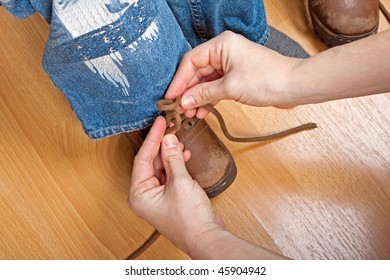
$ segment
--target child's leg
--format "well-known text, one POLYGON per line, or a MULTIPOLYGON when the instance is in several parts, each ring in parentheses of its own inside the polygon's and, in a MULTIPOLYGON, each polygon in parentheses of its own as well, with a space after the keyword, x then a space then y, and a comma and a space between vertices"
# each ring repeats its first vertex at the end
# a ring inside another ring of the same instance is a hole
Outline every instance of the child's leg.
POLYGON ((66 96, 90 138, 100 138, 123 132, 138 130, 150 125, 159 113, 155 103, 162 98, 184 53, 188 51, 190 47, 166 2, 162 1, 142 0, 29 0, 7 1, 7 9, 23 18, 38 9, 51 24, 51 28, 43 59, 43 65, 53 82, 66 96))
POLYGON ((236 0, 190 0, 186 1, 178 0, 166 0, 180 25, 188 41, 193 47, 216 36, 224 31, 229 30, 243 35, 253 41, 265 45, 268 39, 269 31, 263 1, 259 0, 238 1, 236 0))
POLYGON ((91 1, 85 0, 54 1, 50 36, 44 56, 44 67, 56 85, 66 95, 78 117, 81 121, 87 134, 92 138, 99 138, 122 132, 140 129, 151 124, 158 113, 155 104, 164 94, 182 56, 190 47, 165 1, 127 0, 97 0, 91 1))
POLYGON ((123 132, 137 130, 151 125, 157 115, 160 114, 155 105, 164 95, 167 88, 184 53, 188 51, 190 47, 166 2, 162 1, 133 0, 0 0, 9 11, 22 19, 38 11, 51 24, 51 28, 43 59, 43 65, 53 82, 66 96, 89 137, 100 138, 123 132))

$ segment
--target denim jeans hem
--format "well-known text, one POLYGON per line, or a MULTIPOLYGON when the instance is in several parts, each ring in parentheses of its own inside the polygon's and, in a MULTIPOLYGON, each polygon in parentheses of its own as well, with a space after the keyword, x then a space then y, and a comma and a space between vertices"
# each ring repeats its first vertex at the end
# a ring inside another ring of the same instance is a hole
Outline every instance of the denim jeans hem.
POLYGON ((136 123, 113 126, 91 131, 85 131, 89 138, 94 139, 100 139, 119 134, 129 132, 131 132, 143 129, 152 125, 154 121, 157 117, 159 115, 156 115, 148 118, 142 121, 136 123))

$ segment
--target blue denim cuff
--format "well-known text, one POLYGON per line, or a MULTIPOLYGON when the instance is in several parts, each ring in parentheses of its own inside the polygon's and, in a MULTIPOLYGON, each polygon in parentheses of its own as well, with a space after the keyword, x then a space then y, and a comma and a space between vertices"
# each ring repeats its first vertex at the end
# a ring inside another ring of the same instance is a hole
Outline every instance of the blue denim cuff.
POLYGON ((1 4, 11 13, 15 16, 21 19, 23 19, 35 13, 35 9, 34 8, 28 0, 0 0, 0 4, 1 4))

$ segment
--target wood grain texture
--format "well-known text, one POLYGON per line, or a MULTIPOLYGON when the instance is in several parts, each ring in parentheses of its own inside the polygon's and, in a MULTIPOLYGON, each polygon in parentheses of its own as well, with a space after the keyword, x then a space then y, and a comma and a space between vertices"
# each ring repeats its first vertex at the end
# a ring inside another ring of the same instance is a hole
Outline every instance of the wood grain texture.
MULTIPOLYGON (((232 153, 238 167, 238 178, 228 190, 213 200, 213 205, 233 232, 252 242, 297 259, 390 259, 390 94, 372 96, 299 107, 289 110, 270 108, 253 108, 231 102, 222 102, 217 107, 225 118, 230 131, 236 135, 252 135, 256 130, 260 133, 272 132, 310 121, 318 122, 319 128, 277 141, 255 144, 232 143, 224 138, 215 119, 211 115, 206 119, 232 153)), ((99 140, 91 140, 86 136, 63 95, 54 87, 41 67, 41 60, 50 27, 37 15, 24 20, 15 19, 0 7, 0 259, 123 259, 138 247, 153 231, 152 227, 131 212, 125 203, 131 174, 133 153, 126 138, 121 135, 99 140)), ((307 28, 302 0, 265 0, 269 23, 294 38, 313 55, 327 48, 307 28)), ((177 249, 162 236, 151 248, 142 255, 140 259, 189 259, 186 255, 177 249)), ((390 28, 381 15, 380 30, 390 28)), ((390 8, 390 0, 383 3, 390 8)))

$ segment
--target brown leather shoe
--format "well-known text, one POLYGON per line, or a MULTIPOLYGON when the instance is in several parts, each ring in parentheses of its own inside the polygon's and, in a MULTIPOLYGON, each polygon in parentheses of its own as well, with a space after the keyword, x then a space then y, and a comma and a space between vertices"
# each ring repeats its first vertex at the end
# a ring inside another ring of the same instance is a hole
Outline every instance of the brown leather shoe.
MULTIPOLYGON (((181 128, 176 131, 176 136, 192 154, 191 158, 186 164, 187 169, 191 176, 202 186, 206 193, 210 198, 214 197, 226 190, 233 182, 237 174, 236 165, 230 153, 225 146, 219 139, 204 120, 193 118, 182 123, 181 128)), ((148 129, 127 133, 125 133, 131 143, 135 153, 139 150, 146 136, 148 129)))
POLYGON ((225 146, 218 138, 206 122, 205 120, 201 120, 193 117, 192 119, 182 124, 181 128, 176 133, 177 137, 192 154, 191 158, 186 165, 191 176, 202 186, 209 197, 214 197, 226 190, 233 182, 237 174, 236 166, 232 156, 225 146))
POLYGON ((336 46, 351 42, 368 36, 377 33, 379 22, 379 0, 304 0, 305 2, 307 16, 310 28, 323 42, 329 46, 336 46))

